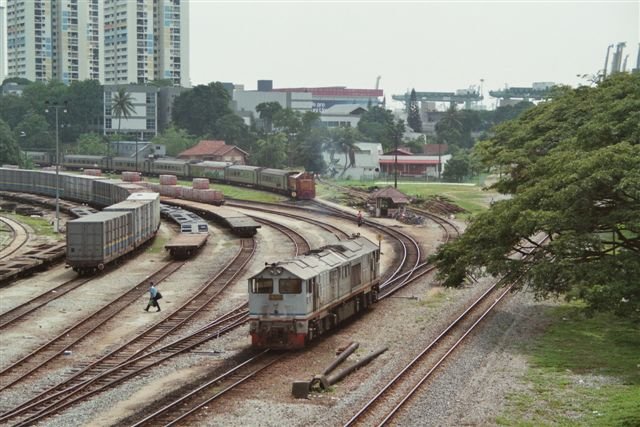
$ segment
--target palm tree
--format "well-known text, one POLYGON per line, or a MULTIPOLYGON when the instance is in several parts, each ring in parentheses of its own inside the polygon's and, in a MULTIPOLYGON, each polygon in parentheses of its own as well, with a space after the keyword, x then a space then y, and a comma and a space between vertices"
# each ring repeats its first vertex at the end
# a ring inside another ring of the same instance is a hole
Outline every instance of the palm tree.
POLYGON ((355 157, 355 152, 360 151, 356 144, 356 135, 353 129, 349 128, 341 128, 337 130, 336 144, 337 142, 338 151, 342 152, 345 156, 345 164, 341 176, 343 176, 348 168, 352 166, 356 166, 355 157))
POLYGON ((264 102, 266 103, 261 103, 256 106, 255 109, 263 123, 263 128, 267 133, 271 133, 272 129, 273 122, 273 118, 276 113, 282 110, 282 106, 277 102, 264 102))
MULTIPOLYGON (((118 135, 120 134, 121 124, 121 118, 129 119, 135 111, 132 100, 133 100, 131 94, 127 93, 125 88, 119 88, 117 93, 113 96, 112 103, 112 115, 118 119, 118 135)), ((117 154, 119 154, 119 142, 118 140, 117 154)))

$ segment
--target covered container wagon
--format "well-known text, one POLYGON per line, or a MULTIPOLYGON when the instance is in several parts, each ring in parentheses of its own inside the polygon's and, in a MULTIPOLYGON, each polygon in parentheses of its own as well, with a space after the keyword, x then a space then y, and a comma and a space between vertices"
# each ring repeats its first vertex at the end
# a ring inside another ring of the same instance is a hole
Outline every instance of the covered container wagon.
POLYGON ((133 249, 133 232, 131 228, 132 220, 130 212, 102 212, 86 216, 67 222, 67 263, 77 272, 81 274, 89 273, 104 269, 107 264, 133 249))
POLYGON ((160 225, 160 196, 158 193, 148 192, 140 192, 136 193, 132 193, 127 200, 131 201, 135 201, 149 204, 149 215, 146 217, 150 219, 149 220, 148 228, 146 230, 147 236, 154 235, 160 225))

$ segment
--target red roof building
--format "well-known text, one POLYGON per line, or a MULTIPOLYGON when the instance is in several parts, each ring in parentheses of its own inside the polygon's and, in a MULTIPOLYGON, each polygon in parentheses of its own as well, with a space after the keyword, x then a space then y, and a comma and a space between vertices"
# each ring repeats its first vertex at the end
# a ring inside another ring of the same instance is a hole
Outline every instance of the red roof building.
POLYGON ((241 149, 235 146, 226 145, 224 141, 216 140, 203 140, 194 146, 182 152, 178 156, 177 158, 189 160, 214 161, 220 161, 229 162, 242 165, 246 164, 246 158, 248 153, 241 149))

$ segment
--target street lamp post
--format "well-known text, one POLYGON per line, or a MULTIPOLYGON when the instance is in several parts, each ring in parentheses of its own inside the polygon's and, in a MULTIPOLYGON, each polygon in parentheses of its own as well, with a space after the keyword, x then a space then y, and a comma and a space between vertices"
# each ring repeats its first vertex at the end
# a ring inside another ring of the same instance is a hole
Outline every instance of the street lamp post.
POLYGON ((55 124, 56 146, 56 170, 55 168, 56 176, 56 199, 55 206, 56 210, 55 215, 54 232, 57 233, 60 231, 59 224, 60 217, 59 202, 59 133, 59 109, 62 108, 64 113, 68 112, 67 111, 67 103, 65 100, 64 105, 59 105, 55 102, 51 104, 47 101, 45 101, 46 107, 44 112, 49 113, 50 108, 55 110, 55 124))
POLYGON ((135 146, 135 171, 138 172, 138 143, 139 141, 142 137, 142 131, 140 135, 141 136, 136 137, 135 146))

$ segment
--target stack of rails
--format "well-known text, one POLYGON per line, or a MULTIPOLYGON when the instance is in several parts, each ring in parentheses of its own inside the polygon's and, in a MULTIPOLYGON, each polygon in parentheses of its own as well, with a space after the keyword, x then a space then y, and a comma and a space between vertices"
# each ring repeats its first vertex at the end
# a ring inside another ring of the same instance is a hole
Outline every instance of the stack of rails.
POLYGON ((197 212, 201 216, 216 222, 231 230, 231 232, 240 237, 252 237, 257 233, 257 229, 262 226, 248 216, 229 208, 218 206, 214 206, 202 203, 188 201, 177 199, 162 197, 162 202, 169 205, 180 207, 184 209, 197 212))
POLYGON ((71 174, 60 172, 58 177, 54 171, 37 171, 8 168, 0 168, 0 191, 27 193, 34 193, 51 197, 58 195, 60 199, 67 199, 98 207, 115 205, 128 200, 127 206, 119 206, 114 210, 86 215, 67 223, 67 249, 66 254, 67 264, 80 274, 94 272, 103 268, 109 263, 127 254, 155 236, 160 223, 159 195, 138 184, 106 179, 101 177, 71 174))

